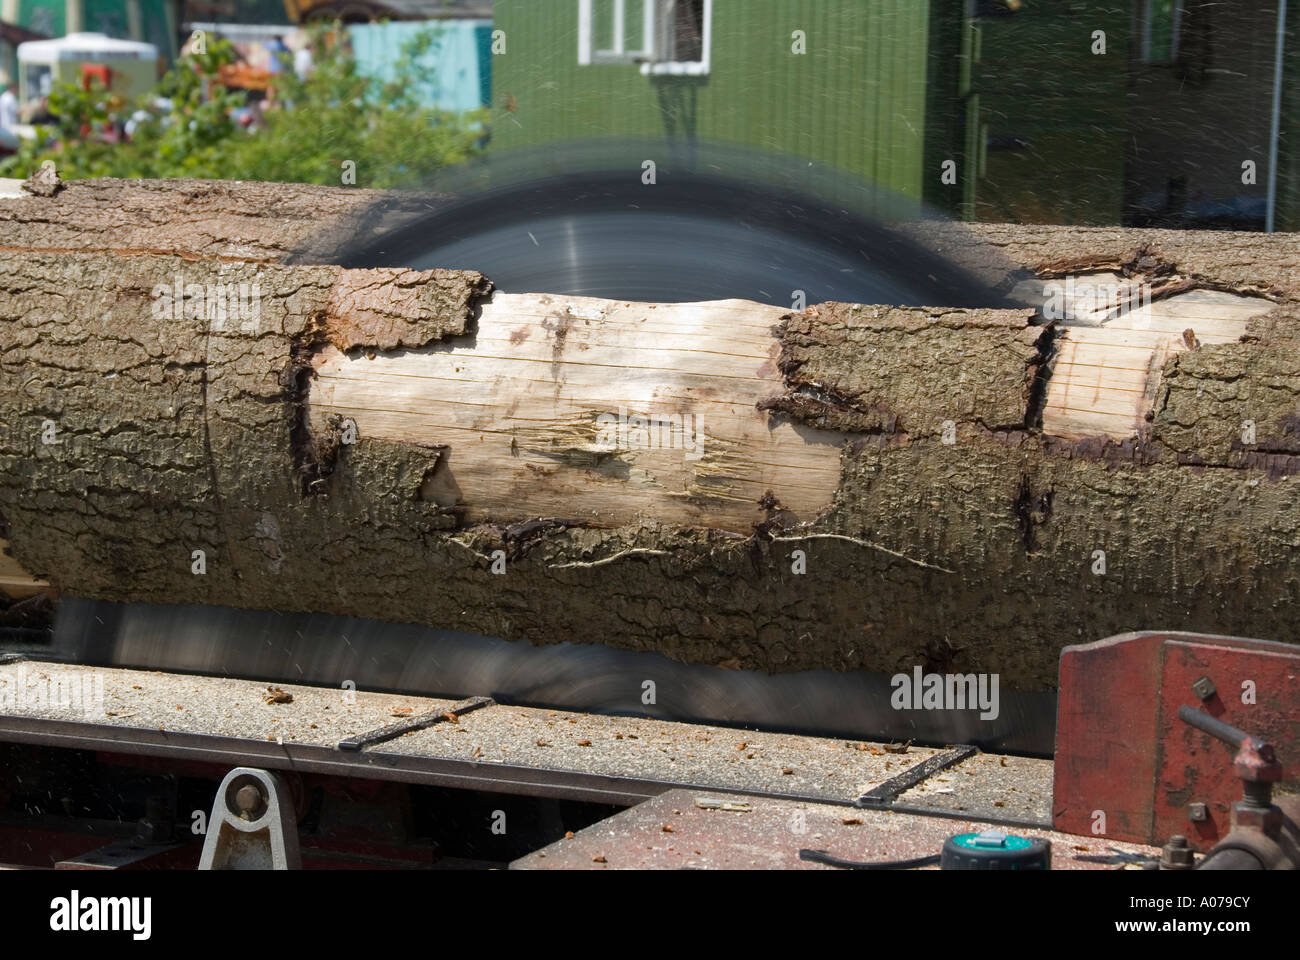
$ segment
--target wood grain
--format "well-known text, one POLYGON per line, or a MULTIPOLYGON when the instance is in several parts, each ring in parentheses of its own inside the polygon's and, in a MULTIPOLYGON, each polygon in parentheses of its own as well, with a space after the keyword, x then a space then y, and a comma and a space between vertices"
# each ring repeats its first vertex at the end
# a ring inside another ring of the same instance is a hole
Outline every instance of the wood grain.
POLYGON ((544 294, 497 294, 483 308, 475 333, 423 349, 367 356, 328 348, 318 354, 309 405, 312 428, 320 432, 334 415, 354 420, 360 437, 448 447, 432 496, 444 507, 461 506, 470 521, 506 514, 576 517, 600 526, 616 526, 649 516, 661 521, 742 530, 766 517, 758 502, 769 492, 799 519, 811 519, 829 504, 838 485, 842 434, 773 421, 755 405, 783 389, 773 329, 787 311, 742 301, 650 305, 544 294))

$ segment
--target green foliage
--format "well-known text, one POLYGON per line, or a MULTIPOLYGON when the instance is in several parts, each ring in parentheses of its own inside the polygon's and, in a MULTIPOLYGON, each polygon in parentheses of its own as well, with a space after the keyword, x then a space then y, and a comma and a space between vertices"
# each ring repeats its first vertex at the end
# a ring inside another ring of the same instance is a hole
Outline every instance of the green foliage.
POLYGON ((131 103, 96 86, 88 91, 65 85, 52 92, 49 105, 56 122, 35 141, 25 141, 21 153, 0 163, 0 176, 25 177, 46 159, 53 159, 63 179, 87 177, 186 177, 340 184, 345 162, 353 161, 357 186, 388 187, 418 184, 444 166, 461 162, 478 151, 487 111, 458 114, 422 106, 414 92, 427 79, 418 61, 439 44, 436 32, 426 30, 405 46, 391 83, 361 76, 351 55, 327 39, 345 35, 337 25, 332 31, 319 27, 312 35, 315 69, 302 81, 289 70, 273 75, 272 106, 261 113, 260 129, 246 130, 232 116, 245 103, 245 94, 217 83, 220 66, 236 61, 229 42, 210 38, 206 54, 184 56, 149 95, 131 103), (134 116, 138 124, 129 142, 106 143, 103 131, 134 116))

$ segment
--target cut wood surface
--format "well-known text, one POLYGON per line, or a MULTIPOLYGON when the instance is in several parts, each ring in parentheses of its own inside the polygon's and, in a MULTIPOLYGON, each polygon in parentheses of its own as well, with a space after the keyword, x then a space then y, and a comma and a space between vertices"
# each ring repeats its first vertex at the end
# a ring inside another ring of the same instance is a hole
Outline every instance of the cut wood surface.
MULTIPOLYGON (((282 223, 262 238, 252 214, 207 233, 222 238, 210 257, 192 226, 159 232, 187 245, 178 257, 104 241, 102 219, 85 234, 23 198, 22 236, 0 253, 0 536, 8 540, 0 586, 47 580, 56 590, 118 601, 220 604, 369 616, 543 642, 594 641, 696 661, 777 670, 938 668, 997 673, 1018 688, 1051 688, 1061 646, 1136 629, 1188 629, 1290 640, 1300 587, 1300 340, 1295 237, 1011 227, 934 228, 975 270, 996 262, 1005 286, 1073 277, 1149 286, 1153 299, 1135 308, 1069 302, 1059 321, 1038 310, 819 304, 797 313, 740 301, 666 305, 496 292, 476 273, 298 265, 282 223)), ((170 197, 195 187, 79 186, 86 198, 114 189, 141 218, 151 189, 170 197)), ((248 212, 263 184, 207 187, 248 212)))
POLYGON ((312 429, 322 433, 333 416, 351 419, 373 440, 419 443, 446 448, 438 468, 428 479, 429 497, 445 507, 460 507, 463 520, 474 522, 542 516, 571 517, 590 526, 614 527, 646 519, 747 532, 766 515, 758 504, 768 492, 799 519, 810 520, 829 507, 838 486, 842 434, 803 428, 788 421, 772 423, 756 404, 779 391, 778 344, 772 332, 786 311, 741 301, 700 304, 630 304, 584 298, 498 294, 484 304, 474 334, 437 351, 412 351, 382 356, 348 355, 332 347, 318 353, 310 394, 312 429))
MULTIPOLYGON (((1042 417, 1043 433, 1077 440, 1099 435, 1122 441, 1141 436, 1156 401, 1167 360, 1200 344, 1231 344, 1245 337, 1250 319, 1272 312, 1273 302, 1258 296, 1245 296, 1214 290, 1194 290, 1150 302, 1143 302, 1116 314, 1106 306, 1077 310, 1066 300, 1071 318, 1061 320, 1042 417)), ((1096 284, 1102 289, 1124 289, 1128 281, 1111 272, 1079 276, 1079 285, 1096 284)))

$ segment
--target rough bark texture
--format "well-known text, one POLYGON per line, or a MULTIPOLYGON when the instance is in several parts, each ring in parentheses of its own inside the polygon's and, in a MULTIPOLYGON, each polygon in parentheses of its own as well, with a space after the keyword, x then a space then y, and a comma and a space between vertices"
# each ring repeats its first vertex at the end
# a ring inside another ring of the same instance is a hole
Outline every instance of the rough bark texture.
MULTIPOLYGON (((1209 287, 1272 292, 1276 309, 1250 325, 1243 342, 1191 348, 1165 364, 1147 432, 1127 442, 1045 437, 1034 422, 1050 367, 1053 334, 1024 311, 901 310, 824 304, 787 318, 776 333, 786 388, 763 403, 765 415, 852 434, 842 450, 840 487, 827 511, 808 525, 788 529, 776 504, 752 532, 642 521, 609 529, 520 514, 468 526, 419 492, 445 450, 366 438, 351 447, 305 423, 311 357, 328 343, 345 350, 431 349, 468 330, 485 284, 475 273, 368 271, 91 253, 8 253, 0 260, 0 526, 22 568, 67 592, 116 600, 218 604, 376 616, 543 642, 594 641, 696 661, 776 670, 933 667, 998 673, 1010 686, 1051 688, 1061 645, 1136 629, 1189 629, 1292 641, 1300 576, 1300 313, 1296 238, 985 226, 953 234, 991 236, 1025 270, 1047 274, 1155 257, 1209 287), (156 318, 154 288, 180 277, 197 284, 260 283, 262 313, 255 330, 202 317, 156 318), (792 550, 806 551, 807 573, 792 572, 792 550), (494 550, 507 554, 506 574, 491 572, 494 550), (206 574, 193 574, 193 550, 206 552, 206 574), (1255 443, 1242 441, 1245 420, 1256 423, 1255 443), (50 420, 59 443, 41 442, 50 420)), ((282 239, 244 238, 263 262, 280 258, 282 239)), ((89 235, 75 249, 117 249, 89 235)), ((220 185, 232 196, 261 185, 220 185)))
POLYGON ((331 263, 341 260, 347 245, 364 240, 374 232, 391 229, 427 211, 442 200, 436 195, 291 184, 194 180, 127 180, 108 179, 68 181, 51 198, 33 195, 15 185, 11 195, 0 200, 0 249, 14 251, 149 253, 193 259, 203 258, 263 262, 331 263))
POLYGON ((990 427, 1023 425, 1038 369, 1046 360, 1052 332, 1048 328, 1031 326, 1025 311, 916 309, 831 303, 811 307, 787 320, 781 332, 782 348, 780 366, 789 390, 764 406, 821 427, 860 433, 904 434, 916 438, 940 435, 945 421, 973 423, 990 427))
POLYGON ((1294 300, 1300 293, 1300 235, 1225 231, 1192 231, 1098 227, 928 222, 899 228, 992 284, 1010 287, 1018 275, 1062 275, 1091 269, 1118 268, 1123 272, 1152 273, 1160 266, 1176 267, 1179 273, 1214 288, 1272 291, 1294 300))

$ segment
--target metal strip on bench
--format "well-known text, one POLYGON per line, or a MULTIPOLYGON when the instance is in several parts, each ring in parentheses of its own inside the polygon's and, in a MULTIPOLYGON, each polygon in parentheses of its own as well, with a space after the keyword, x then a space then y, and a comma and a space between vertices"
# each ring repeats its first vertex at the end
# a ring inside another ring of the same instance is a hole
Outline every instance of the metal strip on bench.
POLYGON ((887 806, 900 794, 938 772, 956 764, 978 752, 976 747, 969 745, 958 745, 930 757, 918 764, 913 765, 898 775, 866 792, 854 802, 854 806, 862 808, 887 806))
MULTIPOLYGON (((347 752, 324 746, 247 739, 5 715, 0 715, 0 741, 212 762, 230 765, 246 765, 327 775, 398 781, 456 788, 629 805, 657 795, 669 789, 694 785, 446 758, 388 754, 377 751, 347 752)), ((735 792, 709 786, 715 792, 735 792)))
POLYGON ((488 697, 473 697, 460 702, 445 710, 437 710, 378 728, 359 735, 340 740, 337 745, 339 750, 350 751, 359 751, 366 747, 391 740, 409 733, 424 729, 437 723, 448 721, 455 722, 458 717, 479 708, 492 705, 494 701, 488 697))

